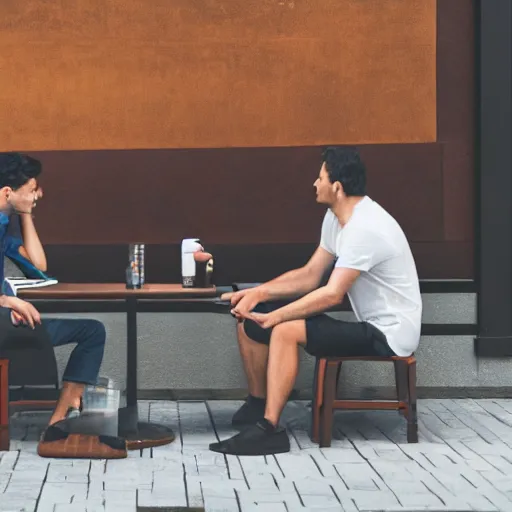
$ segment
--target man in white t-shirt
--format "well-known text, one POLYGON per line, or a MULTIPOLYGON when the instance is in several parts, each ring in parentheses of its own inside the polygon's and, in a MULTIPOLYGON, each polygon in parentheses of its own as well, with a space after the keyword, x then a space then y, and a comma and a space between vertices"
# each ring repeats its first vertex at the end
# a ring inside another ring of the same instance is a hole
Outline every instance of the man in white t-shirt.
POLYGON ((318 202, 328 207, 323 221, 319 246, 307 264, 302 268, 293 270, 257 287, 228 295, 233 306, 232 313, 239 320, 238 329, 239 344, 249 387, 249 397, 233 418, 233 426, 241 428, 241 432, 232 438, 210 445, 211 450, 222 453, 240 455, 262 455, 287 452, 290 446, 286 430, 278 426, 279 418, 295 382, 299 362, 298 347, 302 346, 313 356, 408 356, 416 350, 420 337, 422 304, 416 267, 408 242, 400 226, 392 216, 366 195, 366 169, 356 149, 349 147, 329 147, 323 153, 321 170, 314 184, 318 202), (347 293, 358 322, 346 322, 334 319, 323 313, 342 301, 347 293), (327 285, 321 286, 323 275, 332 269, 327 285))

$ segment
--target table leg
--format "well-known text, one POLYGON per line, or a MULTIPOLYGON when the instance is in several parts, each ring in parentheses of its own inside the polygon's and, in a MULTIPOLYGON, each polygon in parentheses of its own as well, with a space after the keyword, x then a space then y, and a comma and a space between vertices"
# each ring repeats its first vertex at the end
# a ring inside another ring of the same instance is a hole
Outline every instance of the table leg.
MULTIPOLYGON (((139 421, 137 402, 137 360, 137 299, 133 297, 127 297, 126 302, 127 324, 127 366, 126 389, 126 407, 119 408, 117 418, 117 434, 127 440, 127 448, 131 450, 140 449, 168 444, 176 438, 173 431, 168 427, 154 423, 139 421)), ((69 432, 93 435, 104 434, 115 435, 115 423, 111 423, 110 417, 100 412, 85 412, 78 417, 61 422, 61 427, 69 432)), ((0 450, 5 438, 4 432, 0 429, 0 450)))
POLYGON ((129 297, 126 299, 127 313, 127 365, 126 388, 126 403, 127 407, 132 407, 137 405, 137 388, 138 384, 137 363, 137 351, 138 347, 137 336, 137 301, 136 297, 129 297))
POLYGON ((128 449, 140 449, 168 444, 174 440, 175 436, 171 428, 159 424, 139 421, 138 415, 137 398, 137 388, 138 384, 137 375, 137 348, 138 343, 137 338, 137 301, 136 297, 127 297, 126 301, 127 311, 127 366, 126 389, 126 407, 119 409, 118 420, 118 435, 127 439, 128 449))

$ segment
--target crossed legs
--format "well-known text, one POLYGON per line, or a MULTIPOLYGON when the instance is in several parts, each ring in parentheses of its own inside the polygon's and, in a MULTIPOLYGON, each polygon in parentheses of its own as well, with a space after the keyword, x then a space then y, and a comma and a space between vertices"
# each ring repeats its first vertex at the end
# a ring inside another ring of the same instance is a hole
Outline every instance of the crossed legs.
POLYGON ((96 384, 103 357, 106 336, 105 327, 100 321, 89 319, 44 319, 43 324, 49 335, 54 346, 60 346, 72 343, 77 343, 71 354, 63 376, 63 384, 61 393, 55 409, 50 420, 51 425, 66 418, 70 409, 79 409, 84 389, 87 384, 96 384))

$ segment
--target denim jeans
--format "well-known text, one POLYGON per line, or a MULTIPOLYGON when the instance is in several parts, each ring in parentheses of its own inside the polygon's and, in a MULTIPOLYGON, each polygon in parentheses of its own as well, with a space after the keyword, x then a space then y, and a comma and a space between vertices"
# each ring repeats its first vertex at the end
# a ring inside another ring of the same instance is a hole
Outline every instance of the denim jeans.
POLYGON ((101 322, 91 319, 42 319, 42 324, 48 333, 55 347, 73 343, 77 344, 71 354, 62 379, 64 381, 96 385, 103 356, 106 337, 105 327, 101 322))

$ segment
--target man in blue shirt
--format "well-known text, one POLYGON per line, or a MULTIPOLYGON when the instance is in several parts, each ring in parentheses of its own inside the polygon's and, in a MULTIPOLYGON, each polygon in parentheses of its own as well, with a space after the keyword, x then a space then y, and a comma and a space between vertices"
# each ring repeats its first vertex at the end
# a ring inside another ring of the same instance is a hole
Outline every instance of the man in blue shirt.
MULTIPOLYGON (((76 343, 63 375, 62 391, 50 421, 53 424, 68 417, 70 412, 80 409, 81 400, 85 386, 89 384, 96 384, 103 357, 106 335, 105 328, 100 321, 89 319, 42 319, 38 311, 32 304, 17 297, 3 295, 0 290, 0 321, 10 321, 21 328, 34 328, 39 323, 48 333, 54 346, 76 343)), ((6 256, 13 260, 23 271, 27 277, 36 277, 43 276, 46 269, 46 259, 32 219, 32 211, 40 194, 37 179, 42 170, 40 162, 28 156, 17 153, 0 153, 0 285, 4 280, 4 260, 6 256), (21 220, 22 236, 14 230, 9 230, 11 217, 21 220)))

